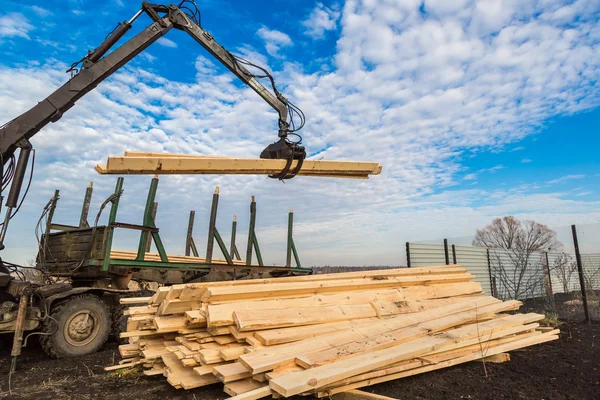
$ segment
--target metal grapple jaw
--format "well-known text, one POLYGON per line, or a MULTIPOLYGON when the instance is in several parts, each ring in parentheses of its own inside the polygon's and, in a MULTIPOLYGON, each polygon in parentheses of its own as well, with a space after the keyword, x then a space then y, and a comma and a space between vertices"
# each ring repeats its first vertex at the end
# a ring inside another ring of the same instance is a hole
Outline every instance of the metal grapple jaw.
POLYGON ((302 167, 304 159, 306 158, 306 154, 305 147, 290 141, 287 138, 283 137, 276 142, 266 147, 260 155, 260 158, 265 159, 282 159, 287 160, 286 166, 284 168, 281 172, 277 174, 269 175, 270 178, 282 180, 286 179, 290 179, 296 176, 302 167), (291 171, 291 167, 294 160, 298 161, 294 169, 291 171))

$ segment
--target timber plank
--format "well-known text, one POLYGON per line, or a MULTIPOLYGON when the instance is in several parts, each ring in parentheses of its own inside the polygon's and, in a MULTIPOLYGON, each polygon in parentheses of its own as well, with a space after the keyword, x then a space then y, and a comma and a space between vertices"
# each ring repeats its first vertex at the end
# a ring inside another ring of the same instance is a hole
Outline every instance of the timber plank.
MULTIPOLYGON (((449 360, 435 364, 413 369, 407 371, 394 374, 385 375, 379 378, 371 379, 345 386, 333 388, 323 392, 319 392, 319 397, 324 397, 331 396, 335 394, 362 387, 369 386, 388 381, 402 378, 436 370, 467 362, 474 361, 481 358, 481 354, 474 353, 462 357, 449 360)), ((518 349, 559 339, 557 334, 544 333, 536 336, 517 340, 501 345, 489 348, 487 352, 488 356, 518 349)))
POLYGON ((351 390, 349 391, 333 395, 330 400, 397 400, 397 399, 390 397, 362 391, 358 390, 351 390))
POLYGON ((252 377, 252 373, 244 366, 240 363, 235 363, 227 364, 218 366, 214 368, 214 374, 221 382, 225 383, 229 382, 252 377))
POLYGON ((347 320, 351 320, 369 318, 373 318, 377 316, 375 309, 369 304, 358 304, 356 305, 340 305, 317 307, 289 308, 285 309, 266 309, 239 311, 235 311, 233 316, 239 331, 243 332, 257 330, 295 326, 310 325, 347 320))
POLYGON ((265 372, 294 360, 298 354, 324 350, 343 344, 363 339, 370 336, 405 328, 438 318, 459 314, 468 320, 472 319, 477 316, 471 310, 479 308, 482 314, 486 311, 490 312, 516 306, 519 302, 500 306, 501 301, 490 297, 485 297, 474 301, 468 301, 414 314, 399 315, 389 319, 363 322, 355 322, 351 328, 287 344, 266 347, 252 353, 245 354, 240 357, 239 361, 243 363, 255 373, 265 372))
POLYGON ((344 280, 337 280, 318 282, 305 282, 275 283, 268 285, 252 285, 225 287, 209 287, 202 297, 202 301, 215 301, 233 299, 238 301, 258 297, 276 297, 282 295, 289 295, 337 292, 352 290, 359 290, 422 285, 432 285, 444 283, 470 282, 474 276, 470 274, 448 274, 446 275, 429 275, 421 277, 390 277, 386 279, 361 278, 344 280))
MULTIPOLYGON (((275 174, 279 172, 285 167, 286 160, 228 158, 200 158, 190 155, 177 157, 109 157, 106 165, 96 165, 96 171, 101 174, 220 174, 275 174)), ((330 176, 364 177, 381 174, 381 167, 376 163, 370 162, 305 160, 299 175, 317 176, 321 175, 330 176)), ((294 169, 296 161, 291 165, 294 169)))
POLYGON ((224 386, 224 392, 231 396, 235 396, 250 392, 254 390, 263 388, 268 386, 268 385, 258 382, 252 379, 244 379, 236 381, 227 383, 224 386))

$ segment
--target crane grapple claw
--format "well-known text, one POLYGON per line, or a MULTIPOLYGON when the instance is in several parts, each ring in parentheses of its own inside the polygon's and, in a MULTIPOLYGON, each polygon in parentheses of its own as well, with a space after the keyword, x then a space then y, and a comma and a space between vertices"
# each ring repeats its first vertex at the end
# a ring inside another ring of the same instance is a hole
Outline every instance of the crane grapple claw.
POLYGON ((278 174, 269 175, 270 178, 279 179, 279 180, 290 179, 296 176, 301 168, 306 155, 305 147, 295 143, 291 142, 285 138, 281 138, 280 140, 266 147, 260 154, 260 158, 265 159, 280 159, 287 160, 286 167, 278 174), (298 160, 295 168, 290 172, 293 160, 298 160))

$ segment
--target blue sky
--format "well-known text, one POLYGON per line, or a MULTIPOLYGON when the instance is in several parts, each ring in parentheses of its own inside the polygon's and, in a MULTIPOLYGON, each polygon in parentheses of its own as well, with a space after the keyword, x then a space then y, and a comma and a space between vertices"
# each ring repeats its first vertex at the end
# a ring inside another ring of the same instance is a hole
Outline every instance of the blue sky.
MULTIPOLYGON (((298 178, 285 185, 262 177, 218 177, 172 176, 160 179, 158 223, 171 253, 182 253, 187 211, 197 210, 196 241, 203 242, 211 193, 218 184, 221 188, 220 229, 226 238, 232 214, 239 214, 240 226, 246 226, 248 202, 251 195, 259 197, 259 235, 269 263, 283 262, 287 210, 296 210, 296 243, 306 264, 402 264, 403 242, 469 235, 498 216, 510 214, 558 227, 576 223, 600 223, 600 164, 597 156, 600 95, 597 84, 600 73, 600 0, 434 0, 262 1, 256 2, 199 0, 203 26, 226 48, 269 68, 283 92, 306 112, 308 122, 303 134, 309 153, 327 159, 374 160, 384 165, 384 173, 367 181, 298 178)), ((48 126, 31 140, 38 152, 35 179, 28 200, 11 228, 6 254, 21 262, 34 257, 36 242, 32 233, 42 208, 57 187, 63 195, 56 219, 66 224, 76 221, 79 202, 89 181, 95 181, 95 208, 111 192, 115 178, 95 175, 93 165, 126 150, 162 151, 256 157, 265 146, 276 139, 276 114, 183 32, 174 30, 83 99, 57 123, 48 126)), ((100 43, 118 22, 128 19, 139 9, 138 1, 2 1, 4 12, 0 18, 0 122, 7 121, 31 107, 67 80, 66 68, 100 43)), ((138 223, 150 177, 128 177, 120 220, 138 223)), ((123 234, 118 243, 123 248, 134 248, 136 238, 123 234)), ((150 23, 145 15, 136 22, 128 38, 150 23)))

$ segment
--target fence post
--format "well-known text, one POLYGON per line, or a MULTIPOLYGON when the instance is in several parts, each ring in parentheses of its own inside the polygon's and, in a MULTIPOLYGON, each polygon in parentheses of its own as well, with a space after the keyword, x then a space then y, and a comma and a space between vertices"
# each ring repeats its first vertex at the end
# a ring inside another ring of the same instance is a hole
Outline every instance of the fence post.
POLYGON ((448 240, 444 238, 444 247, 445 259, 446 265, 450 265, 449 258, 448 240))
POLYGON ((488 274, 490 282, 490 289, 492 292, 492 296, 497 298, 497 294, 495 288, 495 278, 492 277, 491 263, 490 260, 490 252, 488 247, 486 250, 488 269, 488 274))
POLYGON ((406 249, 407 267, 410 268, 411 268, 410 251, 410 247, 409 242, 406 242, 406 249))
POLYGON ((453 264, 455 264, 456 266, 457 262, 456 249, 454 244, 452 244, 452 250, 453 260, 453 264))
POLYGON ((572 225, 572 231, 577 265, 580 283, 580 287, 582 295, 582 299, 584 308, 585 318, 585 322, 588 323, 591 321, 589 313, 586 290, 585 285, 585 281, 582 262, 579 248, 577 234, 576 225, 572 225))
POLYGON ((552 285, 549 260, 548 253, 547 251, 545 254, 545 262, 546 260, 544 271, 545 279, 544 279, 546 291, 546 295, 550 304, 552 311, 556 312, 554 299, 552 285))

